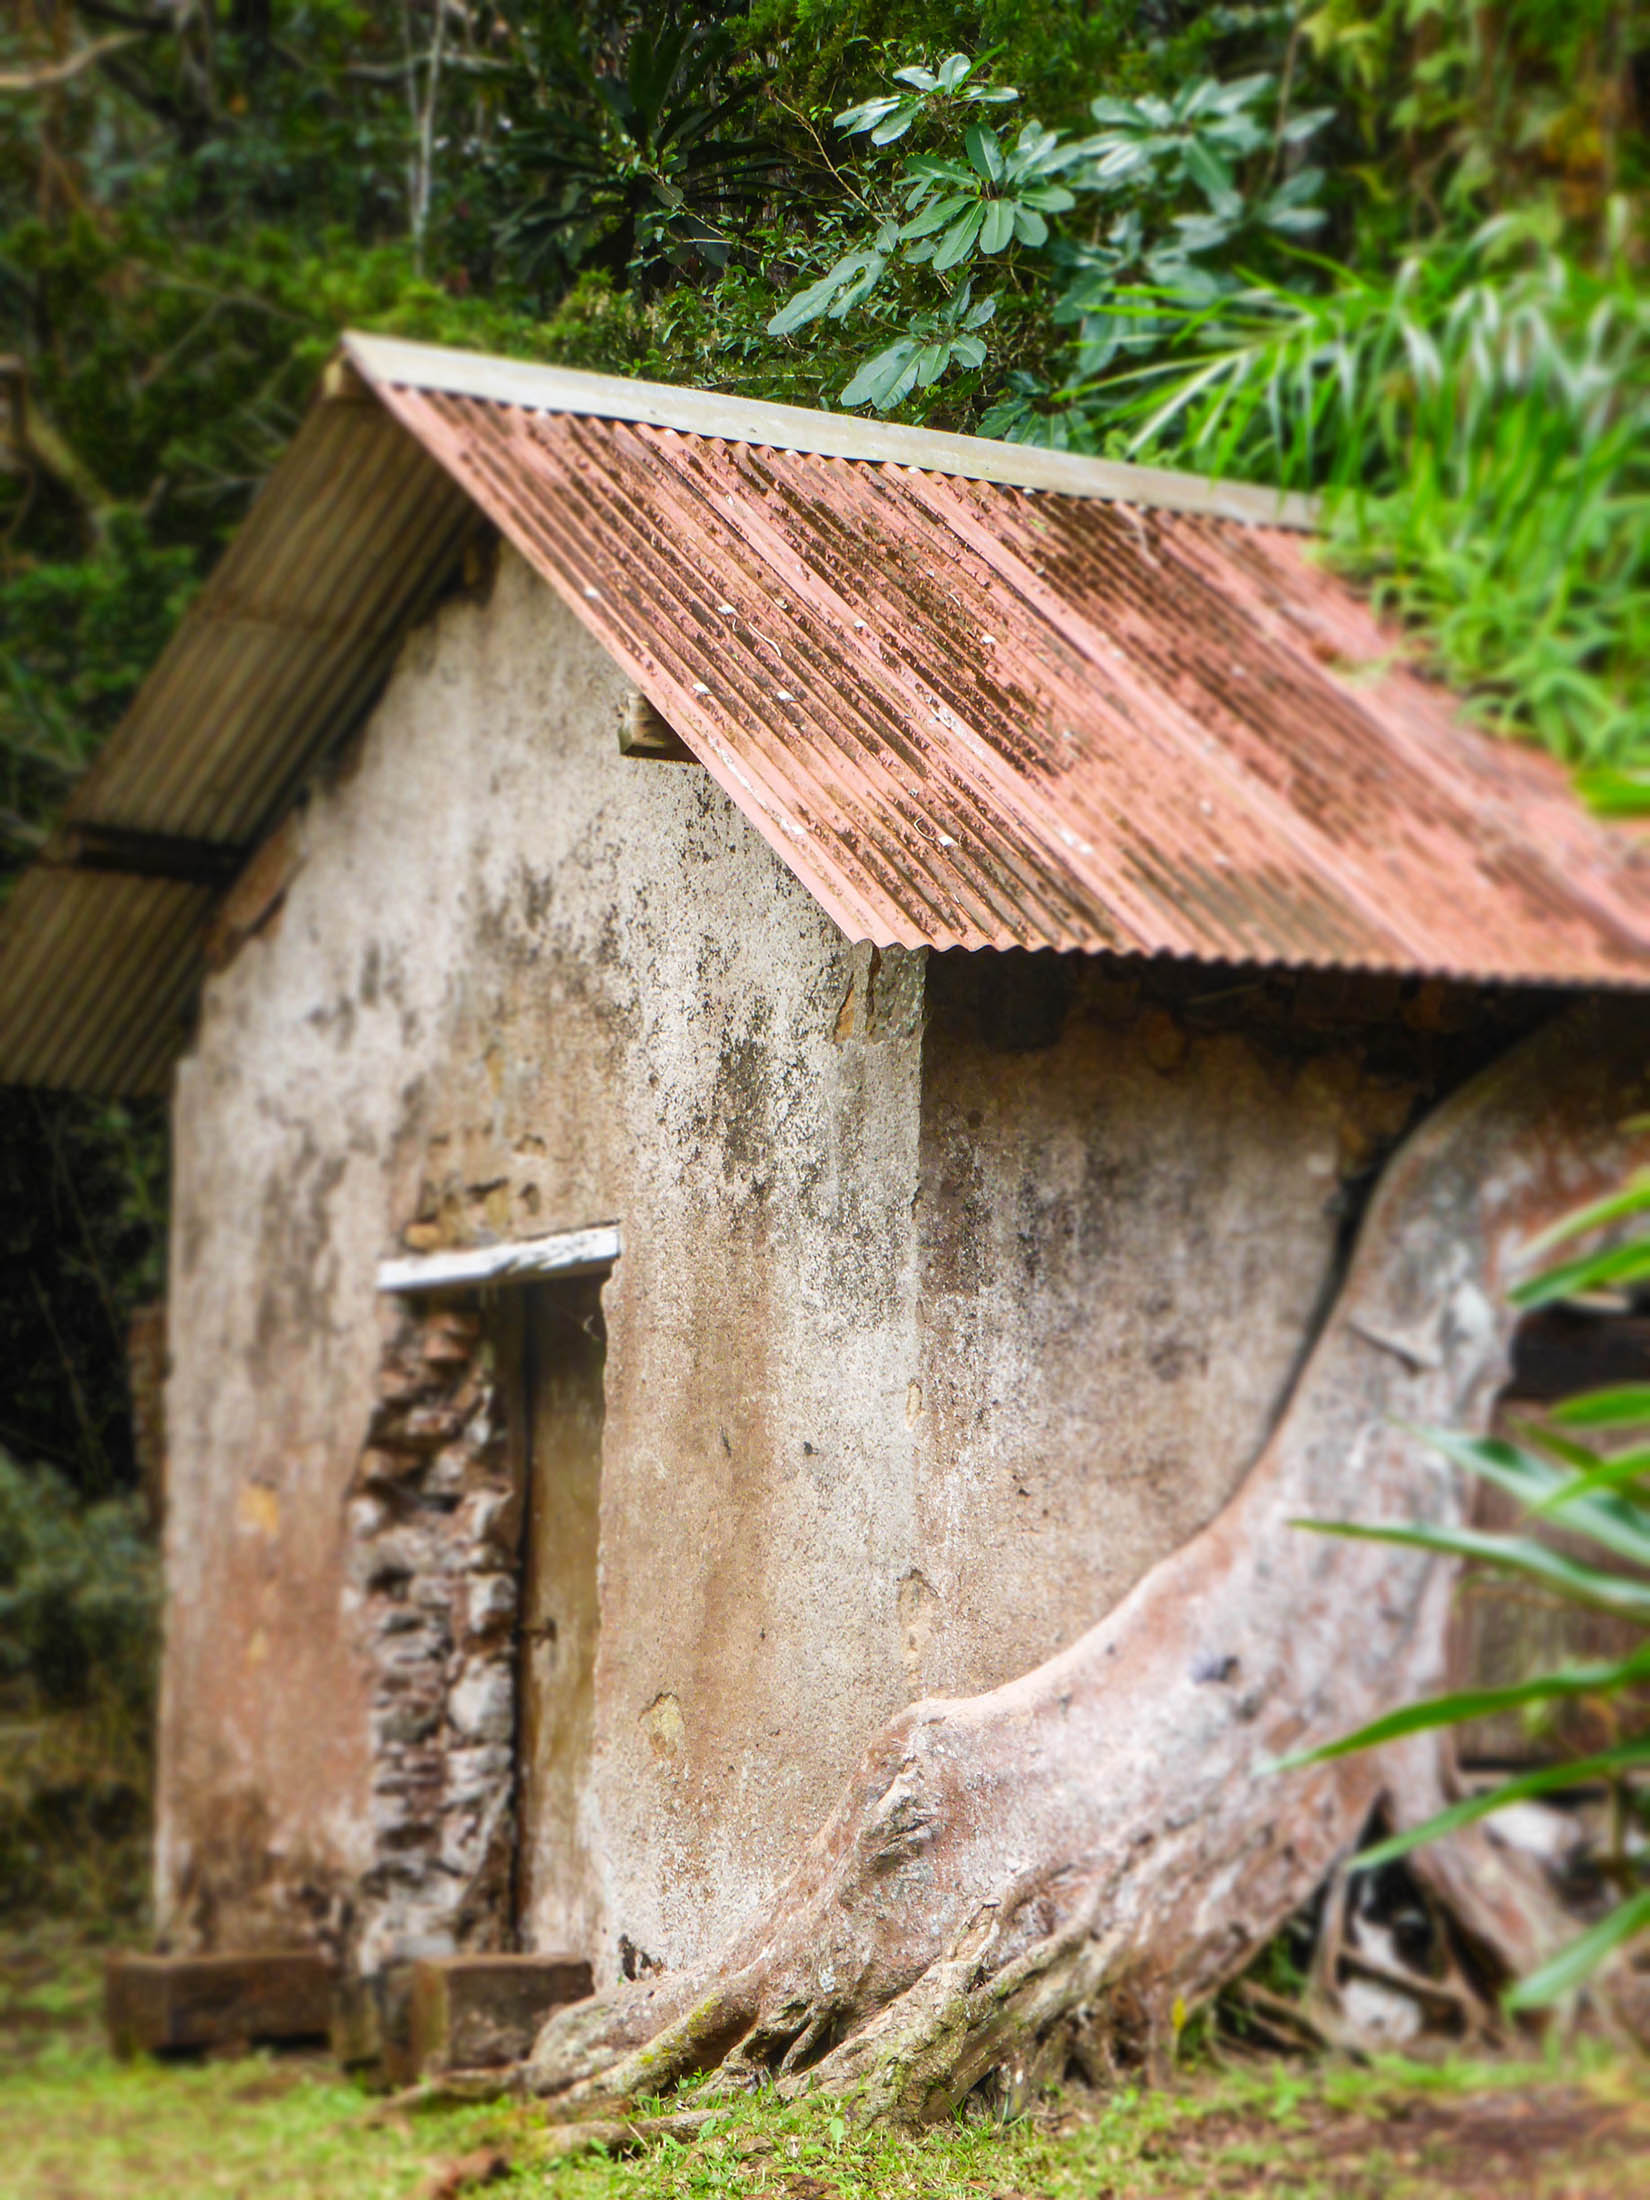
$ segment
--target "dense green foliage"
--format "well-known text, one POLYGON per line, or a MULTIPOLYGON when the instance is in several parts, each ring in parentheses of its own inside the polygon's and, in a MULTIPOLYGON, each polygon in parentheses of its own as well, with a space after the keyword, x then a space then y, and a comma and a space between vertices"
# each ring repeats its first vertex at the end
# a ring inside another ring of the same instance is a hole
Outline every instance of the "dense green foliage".
MULTIPOLYGON (((1508 1993, 1510 2008, 1542 2008, 1576 1987, 1621 1945, 1650 1933, 1650 1795, 1641 1782, 1650 1757, 1650 1436, 1650 1385, 1631 1383, 1579 1393, 1520 1426, 1515 1440, 1436 1431, 1430 1440, 1455 1466, 1511 1495, 1524 1517, 1514 1532, 1408 1523, 1300 1523, 1323 1532, 1414 1547, 1502 1575, 1527 1591, 1577 1611, 1609 1615, 1628 1638, 1613 1655, 1534 1671, 1509 1684, 1455 1691, 1396 1709, 1350 1735, 1287 1762, 1307 1765, 1441 1727, 1459 1728, 1509 1710, 1539 1723, 1553 1761, 1488 1785, 1364 1853, 1364 1867, 1374 1870, 1439 1837, 1529 1799, 1598 1786, 1610 1795, 1611 1840, 1599 1872, 1608 1906, 1590 1929, 1508 1993), (1589 1709, 1594 1730, 1584 1748, 1572 1747, 1555 1713, 1580 1703, 1589 1709), (1538 1534, 1544 1524, 1603 1555, 1581 1558, 1538 1534)), ((1650 1280, 1650 1234, 1618 1235, 1621 1225, 1650 1214, 1649 1170, 1613 1195, 1563 1219, 1529 1250, 1536 1254, 1604 1231, 1606 1242, 1547 1266, 1512 1291, 1513 1302, 1526 1309, 1628 1292, 1650 1280)))
POLYGON ((150 1769, 149 1745, 159 1620, 158 1561, 134 1496, 116 1496, 90 1505, 49 1469, 22 1470, 0 1449, 0 1919, 72 1914, 111 1924, 141 1903, 150 1769))

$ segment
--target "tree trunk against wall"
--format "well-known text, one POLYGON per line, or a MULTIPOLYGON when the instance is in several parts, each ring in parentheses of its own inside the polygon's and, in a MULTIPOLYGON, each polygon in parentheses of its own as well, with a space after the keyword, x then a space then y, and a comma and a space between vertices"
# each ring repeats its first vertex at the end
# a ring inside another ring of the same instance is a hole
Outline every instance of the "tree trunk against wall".
MULTIPOLYGON (((1435 1809, 1450 1788, 1448 1752, 1430 1739, 1291 1776, 1267 1771, 1275 1756, 1332 1737, 1444 1680, 1450 1571, 1411 1551, 1301 1533, 1298 1517, 1459 1520, 1466 1492, 1408 1430, 1424 1424, 1482 1427, 1504 1373, 1510 1322, 1503 1295, 1533 1230, 1620 1174, 1628 1156, 1621 1121, 1644 1104, 1650 1027, 1630 1009, 1580 1010, 1538 1034, 1448 1102, 1398 1153, 1374 1199, 1344 1285, 1271 1440, 1227 1509, 1070 1648, 1017 1681, 976 1699, 919 1702, 884 1727, 786 1884, 714 1964, 616 1990, 556 2016, 538 2039, 528 2079, 565 2114, 592 2112, 713 2066, 854 2093, 865 2112, 918 2122, 940 2116, 993 2073, 1011 2100, 1075 2062, 1096 2074, 1169 2038, 1177 2004, 1192 2008, 1239 1971, 1344 1856, 1381 1800, 1399 1825, 1435 1809)), ((1425 1879, 1472 1942, 1510 1970, 1539 1958, 1567 1928, 1532 1868, 1480 1828, 1420 1856, 1425 1879)))

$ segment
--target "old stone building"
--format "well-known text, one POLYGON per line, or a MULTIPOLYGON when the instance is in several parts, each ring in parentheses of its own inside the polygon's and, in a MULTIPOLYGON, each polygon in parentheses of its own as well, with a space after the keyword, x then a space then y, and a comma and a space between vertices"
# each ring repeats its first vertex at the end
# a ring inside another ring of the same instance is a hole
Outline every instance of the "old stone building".
POLYGON ((0 1075, 103 1091, 171 1092, 175 1176, 165 1413, 167 1620, 156 1883, 163 1944, 182 1951, 318 1948, 363 1975, 452 1949, 570 1949, 603 1981, 702 1955, 771 1887, 876 1724, 912 1697, 983 1690, 1066 1644, 1220 1507, 1271 1428, 1331 1293, 1371 1175, 1426 1104, 1575 991, 1641 986, 1650 967, 1650 870, 1637 843, 1584 817, 1553 766, 1475 734, 1312 554, 1298 505, 1168 475, 369 340, 351 340, 282 467, 4 918, 0 1075))

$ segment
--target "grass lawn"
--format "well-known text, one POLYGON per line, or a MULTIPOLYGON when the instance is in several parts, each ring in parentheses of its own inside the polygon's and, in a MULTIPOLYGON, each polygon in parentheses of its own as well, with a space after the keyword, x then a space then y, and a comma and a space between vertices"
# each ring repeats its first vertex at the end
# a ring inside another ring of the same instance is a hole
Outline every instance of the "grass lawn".
POLYGON ((1244 2074, 1190 2071, 1177 2092, 1079 2104, 1011 2126, 955 2123, 915 2140, 855 2132, 823 2103, 783 2108, 753 2097, 732 2103, 688 2143, 667 2142, 635 2157, 547 2160, 543 2118, 517 2105, 386 2114, 318 2056, 258 2056, 218 2062, 116 2065, 103 2050, 98 2029, 100 1957, 67 1937, 43 1933, 5 1947, 0 1999, 0 2193, 8 2200, 451 2200, 466 2192, 576 2200, 1047 2200, 1145 2200, 1145 2196, 1286 2194, 1337 2200, 1640 2200, 1650 2189, 1650 2065, 1594 2054, 1551 2065, 1268 2065, 1244 2074))

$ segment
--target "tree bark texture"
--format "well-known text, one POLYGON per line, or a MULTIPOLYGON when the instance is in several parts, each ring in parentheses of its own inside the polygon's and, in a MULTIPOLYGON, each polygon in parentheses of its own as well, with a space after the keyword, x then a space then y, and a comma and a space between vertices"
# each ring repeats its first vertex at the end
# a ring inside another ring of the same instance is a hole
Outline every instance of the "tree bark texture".
MULTIPOLYGON (((1536 1230, 1618 1178, 1645 1141, 1620 1126, 1650 1098, 1650 1021, 1625 1003, 1578 1009, 1540 1031, 1443 1105, 1397 1153, 1373 1199, 1342 1287, 1270 1441, 1226 1509, 1083 1637, 1032 1672, 977 1699, 921 1701, 883 1727, 789 1879, 712 1965, 627 1986, 557 2014, 539 2036, 527 2077, 564 2115, 593 2114, 710 2067, 853 2095, 858 2112, 915 2123, 941 2116, 988 2077, 1010 2105, 1074 2064, 1095 2078, 1163 2047, 1180 2015, 1230 1980, 1345 1856, 1382 1799, 1395 1824, 1415 1823, 1449 1794, 1450 1754, 1434 1737, 1290 1775, 1268 1769, 1285 1752, 1327 1740, 1444 1682, 1452 1570, 1413 1551, 1302 1533, 1298 1518, 1458 1521, 1468 1492, 1413 1431, 1431 1424, 1482 1430, 1504 1377, 1512 1319, 1504 1298, 1536 1230)), ((1539 1958, 1567 1928, 1531 1866, 1497 1841, 1493 1823, 1419 1855, 1426 1882, 1472 1941, 1510 1970, 1539 1958)))

